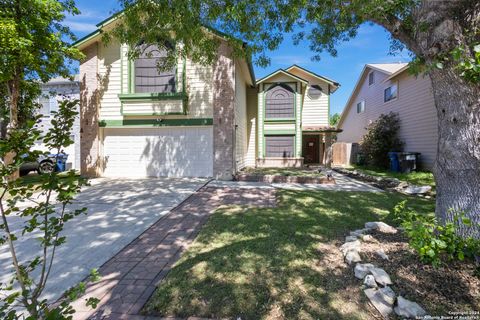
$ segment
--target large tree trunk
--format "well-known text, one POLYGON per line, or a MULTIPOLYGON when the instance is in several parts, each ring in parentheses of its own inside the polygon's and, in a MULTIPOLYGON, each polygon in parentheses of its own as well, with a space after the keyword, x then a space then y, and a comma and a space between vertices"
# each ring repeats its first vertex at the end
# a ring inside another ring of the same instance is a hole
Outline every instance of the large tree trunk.
POLYGON ((473 227, 468 227, 460 223, 459 232, 464 236, 472 236, 480 239, 480 86, 468 83, 456 72, 450 69, 434 69, 430 73, 439 122, 438 127, 439 134, 438 151, 434 172, 437 190, 436 205, 436 216, 443 222, 453 220, 456 214, 462 213, 472 221, 473 227))

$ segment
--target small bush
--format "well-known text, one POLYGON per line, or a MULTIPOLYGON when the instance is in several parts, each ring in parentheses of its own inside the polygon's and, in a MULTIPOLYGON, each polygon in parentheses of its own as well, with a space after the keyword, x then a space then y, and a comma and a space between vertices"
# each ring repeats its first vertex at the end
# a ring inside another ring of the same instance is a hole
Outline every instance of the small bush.
POLYGON ((473 259, 476 255, 480 254, 480 241, 471 237, 467 238, 460 237, 457 232, 458 224, 462 223, 466 225, 471 225, 471 221, 462 214, 456 214, 453 222, 448 222, 444 225, 438 223, 435 217, 424 216, 406 208, 406 200, 396 205, 394 209, 394 215, 401 223, 409 239, 409 245, 419 254, 421 261, 437 266, 444 260, 458 260, 462 261, 466 258, 473 259))
POLYGON ((400 120, 397 113, 390 112, 388 115, 383 114, 375 121, 368 125, 366 134, 364 135, 360 144, 361 146, 361 150, 365 158, 365 162, 369 165, 384 168, 388 168, 389 164, 388 152, 395 151, 402 151, 403 147, 403 142, 398 137, 398 132, 400 128, 400 120))

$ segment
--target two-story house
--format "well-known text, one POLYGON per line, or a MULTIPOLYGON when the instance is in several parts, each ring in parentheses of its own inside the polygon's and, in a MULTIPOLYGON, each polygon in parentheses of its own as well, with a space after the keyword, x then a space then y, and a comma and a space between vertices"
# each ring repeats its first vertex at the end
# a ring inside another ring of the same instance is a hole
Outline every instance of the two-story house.
POLYGON ((435 106, 430 78, 425 75, 411 75, 408 71, 408 63, 390 63, 388 64, 367 64, 362 71, 355 87, 343 111, 337 127, 343 131, 337 135, 337 142, 359 143, 366 132, 366 127, 381 115, 391 112, 398 113, 400 120, 399 138, 404 142, 404 151, 415 152, 420 152, 420 163, 423 169, 432 169, 437 151, 438 129, 437 115, 435 106))
POLYGON ((289 166, 300 167, 306 164, 322 164, 325 160, 325 143, 329 143, 331 129, 329 123, 330 95, 339 87, 339 83, 293 64, 290 68, 278 70, 256 81, 257 89, 257 119, 258 127, 256 131, 257 141, 257 152, 256 165, 266 167, 289 166))
POLYGON ((74 44, 87 55, 80 65, 81 103, 81 153, 82 173, 88 175, 115 177, 169 176, 174 177, 213 177, 219 179, 231 179, 235 173, 247 166, 300 166, 304 163, 323 163, 325 144, 329 142, 328 116, 330 96, 338 87, 338 83, 296 66, 275 72, 256 81, 250 59, 234 57, 232 51, 223 35, 206 29, 219 39, 218 57, 213 65, 207 66, 198 64, 188 58, 179 58, 175 69, 159 72, 156 63, 166 55, 165 50, 149 44, 142 44, 144 53, 134 61, 128 59, 128 46, 114 41, 103 44, 100 30, 108 30, 115 26, 117 15, 98 24, 98 29, 74 44))

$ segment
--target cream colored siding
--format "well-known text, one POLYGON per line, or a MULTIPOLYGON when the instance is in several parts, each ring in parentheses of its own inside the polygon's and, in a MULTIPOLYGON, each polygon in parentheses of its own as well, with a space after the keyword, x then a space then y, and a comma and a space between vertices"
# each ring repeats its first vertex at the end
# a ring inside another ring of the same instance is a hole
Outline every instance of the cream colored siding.
POLYGON ((192 117, 197 117, 202 118, 213 117, 213 71, 212 66, 203 66, 192 62, 191 60, 187 59, 186 64, 186 77, 188 97, 188 115, 192 117))
POLYGON ((328 104, 329 102, 329 88, 327 83, 299 69, 295 68, 290 70, 291 73, 309 82, 308 86, 305 92, 303 92, 302 126, 328 126, 329 114, 328 116, 329 108, 328 104), (311 99, 308 95, 308 88, 313 85, 317 85, 321 87, 322 91, 322 95, 317 99, 311 99))
POLYGON ((328 85, 318 82, 316 83, 310 83, 306 90, 304 94, 303 108, 302 113, 302 126, 328 126, 328 115, 329 109, 328 105, 329 101, 328 89, 328 85), (322 95, 317 99, 311 99, 308 94, 308 89, 313 85, 320 85, 322 89, 322 95))
POLYGON ((100 99, 100 108, 99 110, 101 119, 108 119, 108 120, 121 118, 120 109, 121 103, 117 95, 121 93, 121 70, 120 45, 117 41, 113 40, 106 47, 100 42, 98 46, 98 71, 100 79, 99 83, 100 99))
POLYGON ((258 108, 257 104, 258 96, 257 89, 253 88, 247 88, 247 140, 248 142, 246 160, 246 166, 255 166, 256 161, 257 149, 257 108, 258 108))
POLYGON ((235 64, 235 126, 236 124, 235 133, 235 145, 236 165, 236 169, 239 170, 246 166, 247 146, 247 115, 246 86, 247 86, 245 81, 246 77, 242 74, 241 67, 237 61, 235 64))
POLYGON ((295 129, 295 123, 265 123, 264 126, 264 130, 267 131, 271 131, 280 130, 284 131, 287 130, 294 131, 295 129))
POLYGON ((170 113, 183 113, 183 100, 166 100, 164 101, 125 101, 123 104, 123 116, 134 115, 148 115, 170 113))
MULTIPOLYGON (((172 118, 209 118, 213 117, 213 85, 212 66, 205 66, 195 63, 188 59, 179 58, 177 64, 176 91, 180 93, 183 89, 183 73, 185 68, 186 75, 185 80, 188 97, 187 112, 186 116, 168 116, 172 118)), ((106 65, 102 67, 103 61, 101 58, 99 70, 104 70, 105 75, 110 68, 110 76, 107 82, 108 86, 106 95, 110 99, 111 103, 106 106, 102 101, 102 106, 104 110, 101 114, 101 119, 113 119, 112 116, 120 117, 120 101, 117 94, 123 93, 125 94, 129 93, 129 63, 127 55, 128 48, 125 44, 121 46, 117 43, 110 43, 108 48, 102 46, 105 55, 107 54, 111 56, 109 60, 120 60, 120 52, 124 55, 121 60, 110 66, 106 65), (123 91, 119 87, 113 87, 110 83, 110 78, 113 74, 120 79, 120 74, 122 75, 121 80, 123 91)), ((134 116, 138 107, 138 114, 150 114, 166 112, 183 112, 183 108, 179 108, 182 104, 181 100, 163 100, 150 102, 124 102, 124 116, 134 116)))
POLYGON ((405 71, 391 81, 384 82, 387 75, 378 71, 374 71, 375 83, 369 87, 367 71, 361 80, 361 86, 356 94, 352 99, 351 105, 347 106, 348 110, 340 127, 344 131, 338 135, 337 142, 360 142, 366 131, 365 129, 370 122, 375 120, 382 114, 386 114, 390 112, 395 112, 399 114, 401 122, 400 139, 405 142, 404 151, 421 152, 421 164, 428 169, 432 168, 436 154, 438 133, 437 122, 437 116, 434 103, 430 79, 422 76, 416 77, 410 75, 405 71), (384 104, 384 89, 393 83, 398 84, 398 98, 384 104), (364 99, 366 112, 357 114, 356 104, 364 99))

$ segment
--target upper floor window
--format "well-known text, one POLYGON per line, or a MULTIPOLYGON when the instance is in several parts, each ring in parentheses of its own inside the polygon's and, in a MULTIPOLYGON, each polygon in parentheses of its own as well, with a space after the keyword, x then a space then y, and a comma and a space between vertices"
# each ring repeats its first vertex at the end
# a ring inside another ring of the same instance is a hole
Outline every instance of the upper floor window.
POLYGON ((52 94, 48 92, 44 92, 40 95, 39 100, 41 107, 39 111, 39 112, 42 116, 46 117, 50 116, 52 112, 54 112, 58 111, 58 100, 60 97, 55 94, 52 94))
POLYGON ((159 71, 157 66, 161 64, 161 59, 166 59, 168 52, 167 50, 173 50, 173 46, 166 46, 167 49, 160 48, 156 45, 152 45, 142 44, 140 47, 141 53, 134 63, 134 76, 135 74, 134 83, 135 93, 172 93, 176 92, 176 68, 174 67, 169 70, 163 71, 159 71))
POLYGON ((266 95, 265 114, 266 119, 279 118, 294 118, 294 113, 295 95, 293 89, 289 86, 285 84, 279 84, 274 86, 268 90, 266 95))
POLYGON ((370 86, 371 85, 375 83, 375 81, 374 72, 370 72, 368 78, 369 78, 368 82, 370 86))
POLYGON ((357 105, 357 113, 363 113, 365 110, 365 101, 360 101, 362 102, 358 102, 357 105))
POLYGON ((393 85, 388 87, 384 90, 384 102, 388 102, 389 101, 397 98, 398 93, 398 89, 396 84, 393 85))

